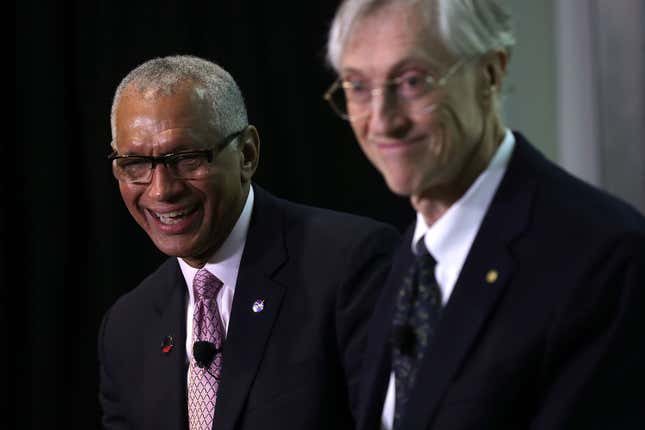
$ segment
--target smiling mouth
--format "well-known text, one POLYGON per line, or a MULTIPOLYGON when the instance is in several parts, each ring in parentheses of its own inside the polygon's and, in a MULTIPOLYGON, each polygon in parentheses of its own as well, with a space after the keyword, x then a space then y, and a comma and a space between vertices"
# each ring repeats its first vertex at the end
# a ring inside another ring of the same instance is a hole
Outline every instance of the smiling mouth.
POLYGON ((372 143, 378 148, 387 150, 388 149, 397 149, 408 148, 422 142, 425 139, 421 138, 410 138, 412 139, 394 140, 373 140, 372 143))
POLYGON ((148 209, 148 211, 154 218, 158 220, 163 224, 168 225, 172 225, 177 224, 193 213, 197 210, 196 206, 175 211, 160 213, 162 212, 156 212, 152 210, 148 209))

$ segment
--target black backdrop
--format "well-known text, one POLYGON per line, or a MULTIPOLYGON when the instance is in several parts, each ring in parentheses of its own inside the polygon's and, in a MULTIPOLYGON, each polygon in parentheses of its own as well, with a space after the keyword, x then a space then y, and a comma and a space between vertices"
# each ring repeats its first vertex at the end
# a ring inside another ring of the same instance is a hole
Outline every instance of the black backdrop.
POLYGON ((174 54, 193 54, 218 62, 236 78, 245 96, 251 122, 258 127, 262 143, 260 167, 255 180, 273 193, 296 201, 371 216, 402 228, 414 217, 406 200, 389 194, 381 177, 362 156, 347 124, 335 117, 320 96, 335 76, 324 65, 324 46, 327 29, 337 1, 309 2, 220 1, 178 2, 97 1, 37 2, 32 0, 16 2, 16 101, 18 108, 15 143, 2 142, 4 166, 2 225, 3 315, 2 332, 8 365, 9 406, 17 428, 98 428, 96 334, 102 313, 118 296, 132 288, 164 258, 130 217, 123 205, 106 159, 110 147, 109 110, 114 89, 126 72, 149 58, 174 54))

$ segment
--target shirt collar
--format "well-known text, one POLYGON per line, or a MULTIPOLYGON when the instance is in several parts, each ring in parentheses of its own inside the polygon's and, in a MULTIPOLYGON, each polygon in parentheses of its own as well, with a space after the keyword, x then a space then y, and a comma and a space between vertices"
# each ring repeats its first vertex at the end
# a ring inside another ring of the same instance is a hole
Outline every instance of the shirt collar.
POLYGON ((504 173, 514 147, 515 139, 511 131, 507 129, 504 138, 487 167, 477 178, 462 197, 451 206, 430 228, 421 214, 417 212, 417 220, 412 243, 412 251, 416 254, 415 246, 424 235, 427 249, 439 264, 443 261, 454 261, 461 268, 476 234, 504 173))

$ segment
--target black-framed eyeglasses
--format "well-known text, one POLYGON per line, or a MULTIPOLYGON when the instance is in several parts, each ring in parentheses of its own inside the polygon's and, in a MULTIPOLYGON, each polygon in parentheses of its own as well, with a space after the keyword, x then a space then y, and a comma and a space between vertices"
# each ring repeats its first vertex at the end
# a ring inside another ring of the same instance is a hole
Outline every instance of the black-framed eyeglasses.
POLYGON ((220 142, 210 149, 186 151, 165 154, 160 156, 120 155, 114 152, 107 157, 112 164, 112 170, 115 177, 118 181, 134 184, 149 184, 152 179, 154 169, 157 164, 163 164, 175 179, 201 179, 211 174, 211 164, 223 150, 236 140, 246 129, 242 129, 227 136, 220 142))
POLYGON ((428 107, 424 97, 436 89, 443 86, 469 60, 460 60, 451 66, 442 77, 437 78, 429 74, 416 71, 404 73, 396 78, 385 81, 380 84, 373 84, 361 79, 350 79, 338 78, 324 94, 323 98, 327 101, 334 112, 343 119, 352 121, 366 117, 370 114, 372 107, 372 96, 378 95, 392 94, 398 103, 415 111, 422 111, 428 107))

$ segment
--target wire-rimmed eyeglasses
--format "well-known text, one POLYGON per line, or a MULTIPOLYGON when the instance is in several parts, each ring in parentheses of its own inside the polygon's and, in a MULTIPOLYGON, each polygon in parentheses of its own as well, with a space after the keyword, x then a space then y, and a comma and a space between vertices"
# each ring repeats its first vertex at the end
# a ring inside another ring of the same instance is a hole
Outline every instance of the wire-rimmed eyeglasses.
POLYGON ((154 169, 157 164, 163 164, 175 179, 200 179, 208 176, 211 172, 211 164, 223 150, 236 140, 245 129, 243 129, 227 136, 220 142, 210 149, 185 151, 165 154, 157 157, 136 155, 120 155, 114 152, 107 157, 112 164, 112 170, 115 177, 118 181, 134 184, 149 184, 152 179, 154 169))
POLYGON ((374 85, 362 79, 348 79, 340 78, 335 81, 324 94, 323 98, 327 101, 335 113, 343 119, 352 121, 366 117, 370 114, 372 106, 371 100, 374 95, 386 95, 386 91, 394 96, 398 103, 415 111, 422 111, 428 107, 424 97, 436 89, 444 85, 468 60, 460 60, 451 66, 443 76, 436 78, 430 74, 422 73, 415 71, 405 73, 398 77, 385 81, 378 85, 374 85))

